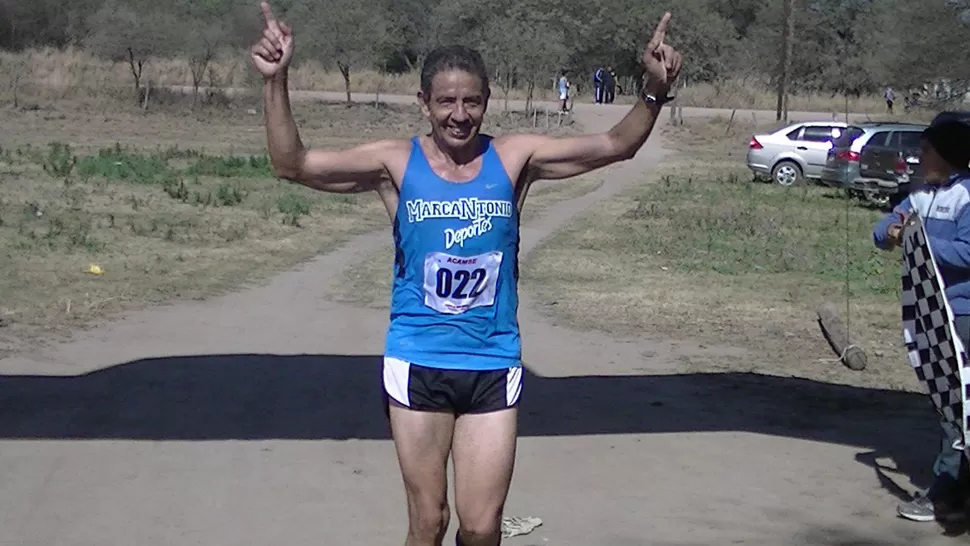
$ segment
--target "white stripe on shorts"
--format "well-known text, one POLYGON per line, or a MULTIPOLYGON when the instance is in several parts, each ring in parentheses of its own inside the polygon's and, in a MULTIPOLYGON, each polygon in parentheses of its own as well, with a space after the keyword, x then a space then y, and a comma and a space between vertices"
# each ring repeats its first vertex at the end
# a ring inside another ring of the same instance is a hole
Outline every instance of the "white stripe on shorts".
POLYGON ((388 395, 401 404, 410 408, 409 397, 409 393, 410 363, 396 358, 384 356, 383 379, 384 387, 388 395))
POLYGON ((522 367, 520 366, 508 368, 506 384, 506 395, 507 407, 513 406, 518 400, 521 394, 522 382, 522 367))
MULTIPOLYGON (((397 358, 385 356, 383 366, 383 380, 384 388, 388 395, 403 406, 410 407, 409 392, 409 384, 411 363, 397 358)), ((520 397, 522 388, 522 366, 508 368, 506 376, 506 406, 510 407, 517 403, 520 397)))

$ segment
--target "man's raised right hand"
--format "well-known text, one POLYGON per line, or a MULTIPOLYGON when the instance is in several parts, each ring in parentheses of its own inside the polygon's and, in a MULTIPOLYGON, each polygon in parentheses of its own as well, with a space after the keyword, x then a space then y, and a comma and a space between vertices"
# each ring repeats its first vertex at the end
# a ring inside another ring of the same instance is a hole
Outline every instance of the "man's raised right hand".
POLYGON ((264 78, 269 79, 283 74, 289 65, 294 51, 294 43, 291 28, 281 21, 276 20, 268 3, 261 1, 260 6, 264 22, 262 37, 251 47, 251 55, 255 68, 264 78))

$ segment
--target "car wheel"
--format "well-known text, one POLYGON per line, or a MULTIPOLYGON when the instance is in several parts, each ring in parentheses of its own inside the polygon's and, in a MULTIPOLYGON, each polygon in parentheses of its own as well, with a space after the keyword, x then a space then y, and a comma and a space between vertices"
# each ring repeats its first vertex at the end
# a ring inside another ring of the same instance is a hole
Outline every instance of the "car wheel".
POLYGON ((799 165, 791 161, 781 161, 772 168, 772 179, 774 183, 784 186, 794 186, 802 183, 803 179, 803 174, 799 165))

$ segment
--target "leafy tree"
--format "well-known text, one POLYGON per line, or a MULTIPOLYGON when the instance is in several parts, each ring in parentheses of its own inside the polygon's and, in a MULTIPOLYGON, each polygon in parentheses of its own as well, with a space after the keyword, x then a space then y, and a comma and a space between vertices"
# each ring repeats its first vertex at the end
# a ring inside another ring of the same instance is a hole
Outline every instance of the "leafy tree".
POLYGON ((947 79, 952 91, 966 91, 970 85, 970 49, 967 45, 970 34, 968 23, 968 1, 925 0, 918 3, 902 3, 897 13, 900 21, 896 35, 900 41, 895 60, 895 80, 910 87, 919 87, 925 84, 938 84, 947 79))
MULTIPOLYGON (((778 76, 785 3, 781 0, 662 0, 645 4, 640 0, 384 0, 271 0, 276 13, 295 27, 300 52, 340 71, 349 94, 351 74, 357 70, 376 69, 397 72, 417 69, 430 48, 443 43, 465 43, 482 49, 498 89, 524 88, 527 92, 551 82, 558 68, 568 68, 578 89, 587 85, 594 68, 612 64, 620 77, 637 78, 641 72, 639 58, 647 35, 665 9, 674 14, 669 40, 686 55, 683 83, 720 83, 741 78, 773 87, 778 76)), ((793 92, 870 93, 889 85, 908 88, 947 81, 956 94, 970 86, 970 49, 965 45, 970 34, 970 0, 796 0, 791 83, 793 92)), ((260 24, 256 0, 71 0, 0 0, 0 48, 15 50, 32 47, 82 44, 101 56, 129 64, 136 89, 141 89, 145 66, 152 58, 178 56, 188 61, 197 89, 223 49, 237 56, 257 38, 260 24)))

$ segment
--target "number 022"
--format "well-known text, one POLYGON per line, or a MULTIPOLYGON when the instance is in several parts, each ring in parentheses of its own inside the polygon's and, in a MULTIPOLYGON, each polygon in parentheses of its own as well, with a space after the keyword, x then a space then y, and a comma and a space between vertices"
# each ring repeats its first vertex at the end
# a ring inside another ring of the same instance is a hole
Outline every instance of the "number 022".
POLYGON ((436 278, 436 295, 442 298, 453 298, 457 299, 476 298, 484 291, 487 273, 485 269, 479 268, 472 271, 461 269, 454 271, 446 268, 442 268, 437 271, 436 278), (473 283, 470 292, 466 293, 469 283, 473 283))

